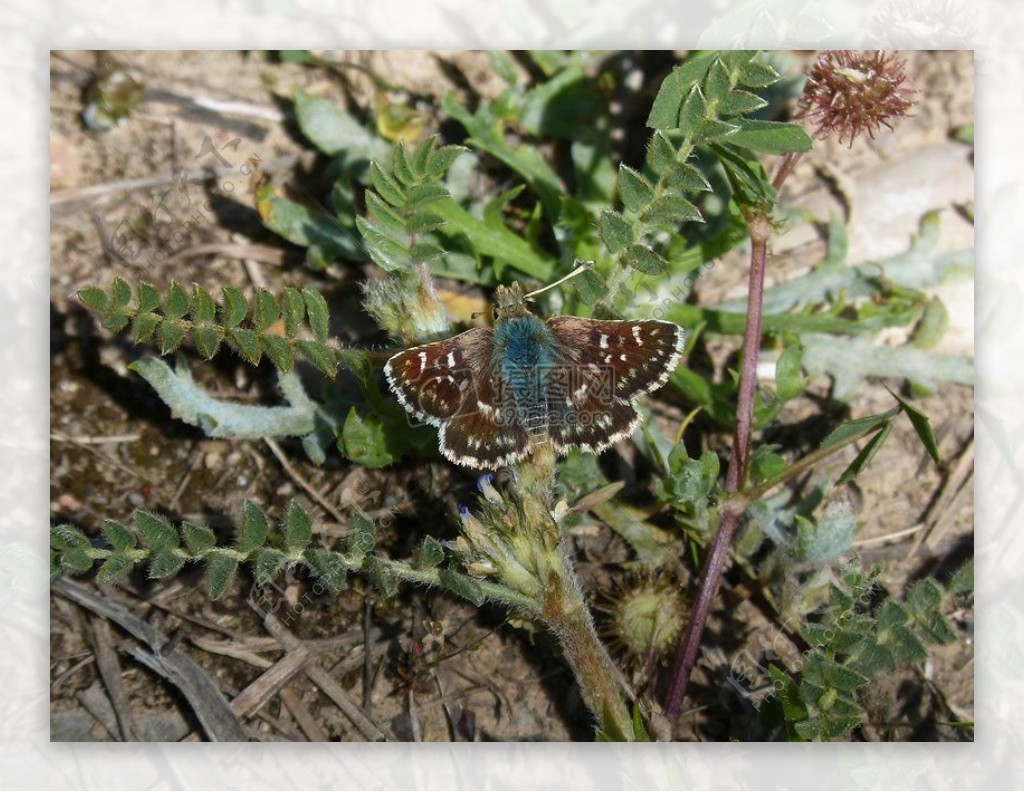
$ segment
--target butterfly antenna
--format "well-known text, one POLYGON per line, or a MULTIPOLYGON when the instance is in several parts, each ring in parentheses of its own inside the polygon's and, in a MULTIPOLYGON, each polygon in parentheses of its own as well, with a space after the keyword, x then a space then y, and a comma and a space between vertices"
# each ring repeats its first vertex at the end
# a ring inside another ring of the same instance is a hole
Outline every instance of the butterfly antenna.
POLYGON ((542 288, 526 294, 523 299, 527 300, 531 300, 535 297, 558 286, 585 271, 592 269, 595 264, 594 261, 588 260, 586 261, 581 261, 575 269, 557 281, 542 288))

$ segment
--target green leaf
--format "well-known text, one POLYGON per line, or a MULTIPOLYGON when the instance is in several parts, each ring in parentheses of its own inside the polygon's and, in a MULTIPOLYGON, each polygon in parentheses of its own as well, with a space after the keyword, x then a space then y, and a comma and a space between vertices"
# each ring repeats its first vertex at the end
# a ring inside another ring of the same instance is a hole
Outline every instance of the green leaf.
POLYGON ((395 178, 403 185, 408 185, 413 184, 416 178, 411 168, 405 145, 400 142, 393 148, 392 165, 392 172, 395 178))
POLYGON ((640 272, 650 275, 659 275, 665 273, 669 267, 665 259, 646 246, 634 244, 627 249, 623 257, 626 264, 640 272))
POLYGON ((332 349, 325 344, 303 340, 296 340, 296 346, 304 358, 327 377, 332 379, 337 375, 338 360, 332 349))
POLYGON ((140 312, 154 312, 160 305, 160 295, 156 288, 151 284, 144 282, 140 282, 137 287, 137 297, 138 305, 137 310, 140 312))
POLYGON ((659 129, 653 134, 648 148, 647 159, 654 172, 659 174, 671 168, 677 162, 677 152, 674 146, 659 129))
POLYGON ((414 208, 421 208, 438 201, 446 199, 450 197, 447 189, 443 185, 427 183, 412 188, 407 192, 405 197, 409 207, 414 208))
POLYGON ((444 560, 444 548, 438 540, 428 534, 424 538, 417 552, 415 565, 417 569, 431 569, 436 567, 444 560))
POLYGON ((908 416, 914 429, 922 443, 935 463, 939 463, 939 452, 936 440, 928 417, 911 403, 890 390, 890 392, 899 403, 904 413, 908 416))
POLYGON ((144 343, 152 338, 158 327, 160 327, 161 319, 155 314, 136 314, 131 333, 132 339, 135 343, 144 343))
POLYGON ((255 571, 255 582, 257 586, 263 586, 274 580, 279 570, 287 565, 285 554, 272 548, 263 548, 256 554, 255 571))
POLYGON ((654 191, 652 186, 641 174, 625 165, 621 165, 619 169, 619 191, 625 208, 637 213, 653 199, 654 191))
POLYGON ((405 205, 406 201, 405 193, 399 184, 376 162, 371 162, 370 169, 370 178, 372 187, 383 200, 395 207, 401 207, 405 205))
POLYGON ((238 551, 248 556, 266 544, 269 532, 269 526, 261 509, 252 501, 246 500, 243 505, 241 522, 238 528, 237 545, 238 551))
POLYGON ((260 340, 265 352, 276 368, 283 372, 289 372, 294 367, 294 354, 291 346, 287 340, 281 336, 271 333, 265 333, 260 336, 260 340))
POLYGON ((317 576, 319 582, 323 584, 332 594, 340 592, 345 586, 347 571, 343 561, 339 554, 331 551, 319 548, 309 548, 303 553, 305 561, 317 576))
POLYGON ((159 323, 158 330, 158 337, 162 355, 166 355, 177 350, 180 346, 183 340, 186 331, 180 320, 169 319, 165 319, 159 323))
POLYGON ((305 63, 310 61, 314 58, 312 54, 309 50, 278 50, 278 56, 283 63, 305 63))
POLYGON ((119 308, 127 306, 130 301, 132 293, 131 288, 125 280, 117 276, 113 283, 111 297, 111 307, 115 307, 119 308))
POLYGON ((103 327, 116 333, 122 331, 128 324, 131 318, 129 313, 123 310, 115 309, 111 308, 102 318, 101 323, 103 327))
POLYGON ((806 152, 812 148, 813 142, 810 136, 797 124, 743 118, 735 120, 740 128, 729 137, 729 144, 769 154, 781 154, 793 152, 806 152))
POLYGON ((345 420, 339 440, 339 448, 349 460, 366 467, 375 468, 386 467, 394 462, 396 458, 390 451, 386 430, 379 417, 373 414, 368 414, 364 417, 360 415, 356 408, 352 406, 345 420))
POLYGON ((614 211, 603 210, 599 218, 599 231, 602 240, 610 253, 616 254, 633 242, 632 226, 621 215, 614 211))
POLYGON ((236 349, 247 362, 254 366, 258 364, 262 356, 262 347, 258 334, 252 330, 235 328, 228 331, 228 337, 233 343, 236 349))
POLYGON ((756 483, 760 483, 781 474, 787 467, 786 460, 776 452, 780 447, 773 444, 762 444, 755 449, 751 457, 750 467, 752 480, 756 483))
POLYGON ((391 272, 400 271, 410 268, 412 262, 405 244, 399 242, 383 231, 378 223, 372 222, 362 217, 356 217, 356 224, 367 245, 367 250, 373 261, 386 271, 391 272))
POLYGON ((115 554, 108 557, 100 567, 97 574, 100 580, 105 583, 114 583, 123 578, 132 571, 134 564, 131 558, 126 555, 120 554, 115 554))
POLYGON ((515 62, 507 52, 498 50, 488 50, 487 53, 488 60, 492 71, 509 86, 514 86, 518 81, 518 71, 516 67, 515 62))
POLYGON ((872 436, 868 442, 842 474, 836 482, 837 486, 844 484, 852 480, 864 470, 885 442, 892 429, 892 423, 886 423, 879 432, 872 436))
POLYGON ((166 303, 164 311, 165 315, 168 319, 179 319, 185 316, 189 312, 191 305, 187 292, 184 289, 177 281, 172 281, 168 290, 166 303))
POLYGON ((802 373, 803 347, 797 340, 787 345, 776 364, 776 393, 780 399, 789 400, 801 395, 805 386, 805 381, 802 373))
POLYGON ((237 559, 228 550, 214 549, 209 552, 206 559, 206 569, 205 580, 208 596, 212 599, 219 599, 226 591, 233 581, 237 571, 238 563, 237 559))
POLYGON ((200 327, 193 330, 193 336, 198 350, 203 357, 209 360, 214 357, 219 347, 223 337, 217 329, 210 327, 200 327))
POLYGON ((386 599, 393 597, 398 592, 399 581, 395 573, 374 556, 369 556, 364 563, 364 567, 372 583, 379 593, 386 599))
POLYGON ((939 586, 932 580, 927 577, 914 583, 907 592, 905 599, 908 606, 916 615, 936 608, 941 604, 943 593, 939 586))
POLYGON ((88 287, 80 290, 77 293, 79 300, 88 308, 97 312, 104 312, 108 306, 108 300, 106 292, 103 289, 95 287, 88 287))
POLYGON ((485 603, 486 599, 483 589, 479 582, 467 576, 450 569, 442 569, 439 574, 440 583, 453 593, 467 600, 475 606, 480 607, 485 603))
POLYGON ((102 529, 103 536, 115 551, 122 552, 134 549, 137 545, 137 537, 123 523, 108 519, 104 523, 102 529))
POLYGON ((194 524, 190 522, 186 521, 182 523, 181 530, 187 549, 195 556, 199 556, 206 552, 215 546, 216 542, 216 536, 208 526, 194 524))
POLYGON ((703 218, 700 212, 690 201, 675 195, 662 195, 650 203, 642 215, 645 220, 651 223, 664 223, 675 225, 685 222, 703 222, 703 218))
POLYGON ((899 408, 893 408, 887 412, 845 422, 831 432, 821 443, 819 448, 823 449, 846 442, 852 438, 868 434, 875 429, 880 429, 884 424, 888 424, 899 412, 899 408))
POLYGON ((354 512, 351 517, 351 531, 348 538, 348 551, 356 557, 361 558, 374 550, 377 540, 377 525, 362 512, 354 512))
POLYGON ((704 192, 713 190, 710 183, 697 168, 687 163, 674 162, 663 174, 661 178, 668 188, 680 192, 704 192))
POLYGON ((326 300, 320 292, 312 288, 307 287, 302 290, 302 295, 305 303, 310 326, 316 341, 323 343, 327 341, 329 330, 329 313, 326 300))
POLYGON ((276 298, 270 292, 260 287, 256 292, 255 306, 253 314, 253 327, 259 332, 263 332, 273 324, 278 318, 280 311, 276 298))
MULTIPOLYGON (((292 243, 315 251, 324 265, 331 260, 341 258, 360 261, 365 259, 365 252, 358 236, 342 225, 339 219, 322 207, 308 207, 277 195, 269 185, 263 185, 257 191, 257 210, 264 226, 292 243)), ((308 255, 312 260, 312 253, 308 251, 308 255)))
POLYGON ((182 551, 177 549, 166 548, 154 553, 150 563, 148 575, 152 579, 162 579, 171 577, 177 574, 188 559, 182 551))
POLYGON ((134 517, 135 526, 139 531, 147 547, 156 552, 166 548, 177 548, 179 544, 179 534, 166 519, 150 512, 144 511, 137 511, 134 517))
POLYGON ((222 289, 222 321, 225 327, 230 328, 237 327, 245 318, 248 312, 248 304, 242 292, 233 287, 227 286, 222 289))
POLYGON ((659 89, 646 123, 648 127, 659 129, 689 128, 684 124, 680 125, 680 111, 684 102, 706 74, 717 56, 715 52, 705 52, 690 55, 685 62, 674 70, 663 82, 659 89))
POLYGON ((284 548, 287 554, 292 555, 300 553, 309 543, 312 537, 312 523, 310 515, 293 499, 287 507, 282 524, 284 548))
POLYGON ((717 111, 721 116, 729 116, 744 115, 758 110, 769 104, 763 98, 747 91, 736 89, 727 94, 718 104, 717 111))
POLYGON ((756 60, 750 60, 740 66, 738 74, 738 84, 753 88, 766 88, 780 79, 778 72, 771 66, 756 60))
POLYGON ((192 301, 194 307, 193 320, 198 323, 202 323, 206 324, 214 322, 216 318, 216 304, 212 296, 198 284, 193 284, 192 301))
POLYGON ((386 160, 391 157, 391 145, 361 125, 356 119, 328 100, 314 97, 302 91, 297 91, 294 98, 296 119, 303 133, 322 151, 343 160, 349 173, 360 170, 372 159, 386 160))
POLYGON ((949 586, 950 591, 957 594, 964 594, 973 593, 974 587, 974 564, 973 560, 969 560, 954 574, 950 581, 949 586))
POLYGON ((285 327, 285 333, 288 338, 294 338, 298 332, 305 316, 305 305, 302 296, 298 290, 293 287, 287 287, 282 296, 282 311, 285 327))
POLYGON ((608 288, 603 279, 596 273, 592 270, 585 270, 574 278, 572 282, 582 301, 588 305, 594 305, 608 293, 608 288))

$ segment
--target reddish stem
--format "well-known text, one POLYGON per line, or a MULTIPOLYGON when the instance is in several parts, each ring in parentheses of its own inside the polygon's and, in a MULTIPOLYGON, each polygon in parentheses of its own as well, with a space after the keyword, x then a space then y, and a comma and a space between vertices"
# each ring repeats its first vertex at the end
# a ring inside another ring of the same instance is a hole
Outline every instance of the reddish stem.
MULTIPOLYGON (((756 373, 761 337, 764 283, 768 242, 771 232, 771 225, 766 213, 752 213, 746 219, 752 243, 748 293, 748 301, 741 373, 738 387, 737 410, 733 442, 733 454, 726 476, 726 490, 731 493, 738 492, 745 478, 749 456, 756 386, 756 373)), ((720 516, 718 530, 703 566, 696 599, 678 652, 668 696, 665 705, 665 715, 674 721, 680 712, 712 603, 717 593, 733 537, 744 508, 735 506, 725 508, 720 516)))

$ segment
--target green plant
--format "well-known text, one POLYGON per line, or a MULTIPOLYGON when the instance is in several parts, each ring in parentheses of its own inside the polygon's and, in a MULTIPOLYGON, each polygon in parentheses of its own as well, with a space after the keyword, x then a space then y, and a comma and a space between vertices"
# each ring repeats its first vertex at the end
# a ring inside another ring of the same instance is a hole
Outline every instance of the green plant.
MULTIPOLYGON (((543 77, 524 83, 510 55, 493 53, 490 62, 507 87, 500 96, 469 108, 449 94, 440 107, 466 131, 462 145, 441 145, 439 137, 393 145, 325 100, 296 93, 295 114, 302 131, 329 159, 331 212, 316 212, 262 184, 256 205, 265 226, 305 249, 309 268, 321 272, 334 261, 371 259, 380 274, 364 284, 364 307, 384 331, 405 343, 435 340, 452 331, 437 285, 441 278, 489 287, 505 280, 551 281, 586 259, 596 265, 539 302, 542 311, 611 318, 667 318, 687 328, 689 353, 716 337, 743 336, 742 369, 718 382, 699 368, 680 367, 669 381, 675 395, 707 416, 709 428, 736 427, 724 485, 714 450, 692 458, 682 437, 691 419, 670 439, 650 421, 636 447, 650 466, 655 505, 645 509, 612 500, 618 486, 585 454, 558 463, 550 453, 523 462, 504 494, 482 479, 480 504, 459 514, 460 537, 446 545, 427 535, 409 563, 378 553, 373 522, 355 511, 342 549, 318 542, 308 510, 293 502, 275 531, 255 503, 245 505, 234 545, 222 547, 208 528, 139 511, 130 526, 107 520, 99 547, 73 526, 57 525, 51 537, 53 571, 83 572, 99 562, 101 578, 115 580, 145 561, 153 578, 171 577, 187 562, 203 562, 210 596, 223 595, 240 564, 251 565, 258 583, 303 564, 332 592, 352 573, 364 574, 387 597, 403 582, 441 587, 477 605, 491 601, 549 629, 558 640, 603 739, 631 740, 648 738, 623 676, 601 642, 572 561, 567 531, 587 511, 615 530, 646 568, 679 587, 695 576, 702 552, 708 556, 665 708, 676 717, 719 578, 743 516, 759 533, 740 548, 750 554, 766 537, 779 562, 828 563, 849 549, 857 524, 848 517, 766 499, 774 487, 812 473, 841 448, 865 441, 839 482, 851 480, 871 461, 899 416, 907 416, 934 459, 938 453, 927 418, 904 397, 887 413, 842 423, 815 448, 752 447, 752 432, 769 425, 823 373, 832 376, 834 399, 843 400, 867 377, 909 375, 918 387, 971 379, 970 361, 932 356, 920 344, 882 351, 865 342, 885 327, 917 327, 919 340, 941 326, 941 310, 920 289, 971 265, 969 256, 932 256, 935 219, 926 219, 909 254, 865 268, 845 267, 845 228, 831 220, 828 260, 807 275, 765 291, 764 277, 780 185, 813 140, 799 125, 760 118, 780 77, 765 54, 749 52, 692 53, 662 81, 646 122, 652 131, 641 161, 616 162, 613 73, 598 54, 534 53, 526 56, 543 77), (749 299, 705 308, 687 301, 699 280, 722 256, 749 241, 751 251, 749 299), (758 388, 753 374, 764 338, 781 346, 774 390, 758 388), (514 187, 479 194, 467 189, 470 172, 514 179, 514 187), (568 150, 568 172, 560 172, 542 151, 541 140, 568 150), (765 155, 779 157, 774 176, 765 168, 765 155), (509 138, 514 128, 525 140, 517 146, 509 138)), ((408 426, 404 413, 379 387, 383 352, 345 347, 331 336, 331 307, 317 288, 258 289, 251 297, 227 286, 217 301, 205 286, 130 284, 118 279, 108 289, 86 288, 78 296, 111 331, 130 329, 136 344, 156 342, 162 355, 179 352, 187 342, 200 358, 211 359, 226 345, 252 366, 268 359, 287 404, 261 408, 217 399, 195 384, 183 359, 175 369, 150 356, 132 365, 181 419, 218 438, 297 437, 315 465, 335 452, 361 467, 387 467, 407 457, 437 458, 434 430, 408 426), (323 398, 312 398, 294 369, 304 360, 329 382, 323 398), (353 387, 330 389, 342 377, 353 387)), ((860 716, 846 686, 821 684, 825 674, 892 671, 881 660, 868 669, 847 644, 818 652, 800 680, 783 675, 786 735, 829 739, 846 734, 860 716)), ((861 637, 882 622, 903 638, 911 620, 945 639, 934 598, 914 588, 905 602, 928 599, 918 610, 890 599, 845 629, 861 637)))

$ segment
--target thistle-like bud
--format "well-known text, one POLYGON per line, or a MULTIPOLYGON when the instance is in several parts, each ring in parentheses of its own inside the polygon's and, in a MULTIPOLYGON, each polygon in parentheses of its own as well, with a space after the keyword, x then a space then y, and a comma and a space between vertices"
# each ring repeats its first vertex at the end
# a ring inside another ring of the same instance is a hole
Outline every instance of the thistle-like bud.
POLYGON ((836 132, 841 143, 847 138, 850 145, 865 130, 871 138, 883 126, 892 129, 892 120, 907 116, 914 104, 913 97, 914 91, 904 86, 906 81, 905 62, 889 52, 872 51, 831 50, 821 53, 808 74, 807 83, 799 105, 798 116, 814 124, 814 135, 820 140, 836 132))
POLYGON ((449 327, 449 318, 445 307, 437 293, 429 274, 424 269, 417 277, 410 273, 390 276, 384 279, 368 282, 364 287, 364 308, 377 322, 384 329, 391 335, 416 341, 429 340, 445 334, 449 327))
POLYGON ((664 656, 673 649, 686 621, 688 608, 679 588, 668 580, 643 576, 632 581, 620 589, 611 599, 610 605, 603 608, 610 615, 607 630, 610 638, 628 655, 643 661, 651 652, 656 657, 664 656))

